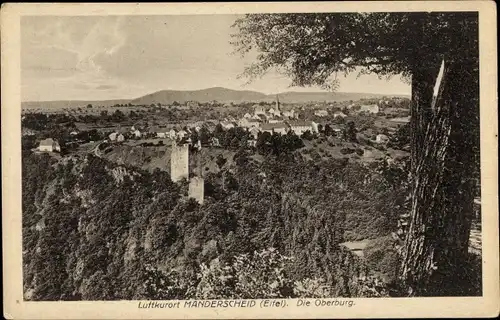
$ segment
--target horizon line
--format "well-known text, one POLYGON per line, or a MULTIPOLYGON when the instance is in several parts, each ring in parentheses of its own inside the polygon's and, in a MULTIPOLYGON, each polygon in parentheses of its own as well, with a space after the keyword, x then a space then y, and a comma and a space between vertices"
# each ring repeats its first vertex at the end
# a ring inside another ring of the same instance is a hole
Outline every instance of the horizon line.
POLYGON ((367 92, 353 91, 292 91, 284 91, 277 93, 265 93, 260 91, 252 90, 240 90, 217 86, 200 89, 188 90, 167 89, 163 89, 159 90, 149 93, 144 94, 138 97, 120 98, 93 99, 71 99, 71 98, 51 100, 21 100, 21 103, 32 102, 44 102, 67 101, 100 101, 123 100, 133 100, 137 99, 153 94, 163 91, 172 91, 185 92, 192 91, 190 92, 200 91, 217 88, 230 90, 235 91, 248 92, 252 92, 259 93, 268 96, 270 96, 291 93, 297 93, 306 94, 317 93, 326 94, 324 93, 339 94, 345 93, 354 94, 371 94, 381 96, 401 96, 410 97, 412 93, 392 93, 388 94, 384 93, 367 92))

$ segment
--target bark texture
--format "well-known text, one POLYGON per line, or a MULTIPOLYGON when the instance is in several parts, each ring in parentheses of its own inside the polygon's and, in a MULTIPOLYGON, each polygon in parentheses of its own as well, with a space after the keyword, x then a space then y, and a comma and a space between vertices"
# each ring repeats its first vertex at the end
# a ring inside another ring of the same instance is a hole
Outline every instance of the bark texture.
MULTIPOLYGON (((410 126, 411 128, 411 140, 410 138, 411 154, 413 155, 423 150, 425 130, 431 118, 431 106, 433 99, 433 94, 435 82, 439 72, 440 65, 436 63, 431 66, 425 66, 419 63, 413 67, 411 89, 412 93, 410 126)), ((415 157, 412 157, 412 168, 414 167, 415 161, 415 157)))
POLYGON ((443 296, 466 295, 467 278, 463 269, 466 264, 468 249, 468 240, 473 210, 473 200, 474 196, 473 179, 474 157, 473 153, 474 133, 473 119, 478 111, 479 88, 476 59, 454 59, 446 62, 440 88, 432 110, 426 91, 421 99, 425 105, 416 103, 412 115, 418 117, 414 129, 412 159, 413 183, 410 224, 403 251, 401 274, 403 284, 408 296, 443 296))

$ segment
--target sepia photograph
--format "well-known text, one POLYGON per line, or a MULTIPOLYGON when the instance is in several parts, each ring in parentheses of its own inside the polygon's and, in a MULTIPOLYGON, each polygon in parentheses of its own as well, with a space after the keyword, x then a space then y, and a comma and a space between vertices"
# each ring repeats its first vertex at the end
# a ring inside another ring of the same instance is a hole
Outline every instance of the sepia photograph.
MULTIPOLYGON (((132 301, 136 312, 146 309, 184 310, 204 308, 230 308, 255 309, 299 307, 329 308, 332 317, 338 308, 355 308, 360 298, 394 298, 393 303, 411 298, 485 298, 485 242, 495 254, 488 259, 498 273, 498 225, 489 235, 497 239, 488 243, 484 237, 484 196, 498 202, 497 189, 486 191, 484 178, 496 183, 496 154, 497 130, 489 119, 496 118, 497 103, 482 93, 479 10, 364 11, 360 3, 356 11, 261 11, 181 13, 78 14, 30 14, 18 16, 18 106, 2 103, 2 109, 13 108, 20 145, 12 144, 19 156, 19 194, 20 284, 22 292, 16 303, 132 301), (484 148, 484 132, 495 145, 484 148), (484 172, 485 162, 495 167, 484 172)), ((487 213, 491 228, 498 223, 498 211, 487 213)), ((487 305, 498 314, 498 302, 487 305)), ((498 274, 494 291, 498 298, 498 274)))

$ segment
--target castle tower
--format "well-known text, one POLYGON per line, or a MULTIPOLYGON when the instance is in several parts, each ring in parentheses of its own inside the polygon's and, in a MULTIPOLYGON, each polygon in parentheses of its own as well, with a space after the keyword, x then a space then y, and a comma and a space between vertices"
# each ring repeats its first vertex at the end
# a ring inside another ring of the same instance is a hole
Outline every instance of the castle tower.
POLYGON ((192 178, 191 177, 189 184, 189 197, 195 199, 201 206, 204 202, 204 179, 201 177, 196 176, 192 178))
POLYGON ((176 141, 173 141, 172 145, 171 160, 171 178, 173 182, 179 181, 184 178, 189 179, 189 144, 182 144, 178 145, 176 141))
POLYGON ((204 180, 202 176, 203 170, 202 171, 201 154, 200 147, 196 153, 196 165, 197 169, 196 176, 190 179, 188 195, 192 198, 194 198, 201 206, 204 202, 204 180))

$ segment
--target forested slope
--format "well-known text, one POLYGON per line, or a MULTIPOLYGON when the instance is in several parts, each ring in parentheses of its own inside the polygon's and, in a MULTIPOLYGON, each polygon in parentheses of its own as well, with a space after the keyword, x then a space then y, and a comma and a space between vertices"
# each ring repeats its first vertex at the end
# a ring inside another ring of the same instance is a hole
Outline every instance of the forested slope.
POLYGON ((374 296, 387 294, 384 287, 372 288, 361 280, 370 273, 365 264, 339 244, 347 239, 381 237, 393 231, 397 212, 404 202, 404 188, 397 186, 405 180, 391 181, 395 176, 353 163, 333 159, 320 163, 306 162, 300 157, 289 154, 278 157, 266 157, 262 163, 253 162, 244 152, 238 152, 231 167, 206 175, 206 202, 202 207, 187 197, 187 183, 173 184, 168 173, 157 170, 153 172, 118 165, 91 155, 84 159, 68 158, 58 161, 47 155, 25 153, 23 157, 23 255, 25 298, 35 300, 108 300, 129 299, 250 298, 314 296, 374 296))

